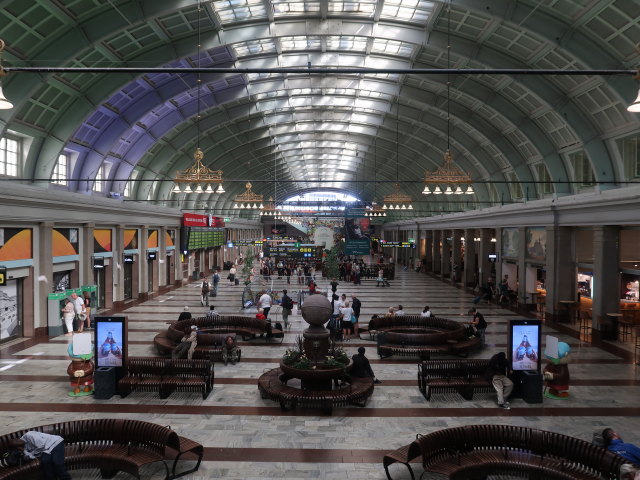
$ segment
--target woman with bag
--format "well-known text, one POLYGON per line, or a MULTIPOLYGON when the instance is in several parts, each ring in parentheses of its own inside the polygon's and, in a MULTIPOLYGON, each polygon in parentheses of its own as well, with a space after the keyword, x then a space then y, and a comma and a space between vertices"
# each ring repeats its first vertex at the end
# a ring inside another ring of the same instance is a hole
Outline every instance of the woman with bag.
POLYGON ((346 301, 343 306, 340 310, 341 327, 343 332, 343 340, 347 342, 350 338, 350 336, 353 332, 353 323, 352 319, 353 315, 353 311, 348 301, 346 301))
POLYGON ((69 298, 65 298, 65 308, 61 309, 63 316, 63 320, 67 331, 66 336, 71 336, 73 333, 73 323, 75 315, 74 305, 69 298))

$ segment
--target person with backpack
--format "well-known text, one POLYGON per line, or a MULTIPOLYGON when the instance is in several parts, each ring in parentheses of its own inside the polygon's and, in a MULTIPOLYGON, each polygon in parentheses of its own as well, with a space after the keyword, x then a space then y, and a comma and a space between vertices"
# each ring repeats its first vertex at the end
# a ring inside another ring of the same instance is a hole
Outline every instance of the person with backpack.
POLYGON ((212 296, 215 297, 217 296, 217 292, 218 286, 220 280, 220 276, 217 269, 216 269, 213 274, 212 281, 213 285, 212 296))
POLYGON ((281 300, 282 312, 282 317, 285 324, 285 328, 290 328, 290 323, 288 320, 289 315, 292 313, 293 305, 293 300, 289 297, 287 293, 288 293, 285 288, 283 291, 283 296, 281 300))
POLYGON ((202 306, 207 305, 208 307, 209 303, 208 297, 210 288, 209 282, 208 282, 206 277, 204 277, 203 280, 201 287, 201 304, 202 306))

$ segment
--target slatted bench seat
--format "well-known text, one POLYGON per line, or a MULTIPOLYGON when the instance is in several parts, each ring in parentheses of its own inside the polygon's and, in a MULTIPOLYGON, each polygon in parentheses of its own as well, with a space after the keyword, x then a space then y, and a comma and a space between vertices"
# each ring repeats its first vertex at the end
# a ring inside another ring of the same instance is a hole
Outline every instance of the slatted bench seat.
POLYGON ((282 371, 278 367, 264 374, 259 378, 258 385, 262 398, 267 398, 274 401, 278 401, 283 410, 290 410, 299 407, 320 408, 326 413, 331 414, 333 407, 352 405, 364 407, 374 390, 373 378, 352 378, 351 383, 334 390, 307 390, 291 387, 281 382, 282 371))
POLYGON ((442 392, 451 391, 459 392, 466 400, 471 400, 475 391, 492 392, 493 388, 492 383, 484 377, 490 361, 486 359, 453 359, 451 360, 434 360, 421 362, 418 366, 418 386, 425 399, 429 401, 433 392, 438 391, 442 392))
MULTIPOLYGON (((416 480, 412 469, 410 463, 420 458, 421 452, 418 443, 415 441, 386 454, 383 458, 383 464, 388 479, 392 479, 389 472, 389 466, 395 463, 403 463, 408 469, 412 480, 416 480)), ((418 434, 417 437, 421 435, 418 434)))
MULTIPOLYGON (((466 425, 468 426, 450 428, 417 437, 409 449, 419 448, 425 472, 439 473, 453 480, 483 478, 488 474, 508 474, 516 476, 543 480, 550 479, 583 480, 616 480, 621 465, 628 462, 622 457, 586 441, 553 432, 508 425, 466 425)), ((391 451, 388 460, 383 460, 387 478, 391 479, 388 468, 395 456, 402 456, 391 451)))
MULTIPOLYGON (((204 452, 202 445, 180 436, 170 428, 138 420, 112 419, 94 419, 73 421, 35 427, 0 436, 0 455, 8 451, 8 444, 11 439, 19 438, 29 431, 37 431, 63 437, 65 444, 65 467, 70 470, 92 468, 99 468, 103 478, 109 478, 121 471, 140 479, 141 467, 161 461, 165 467, 166 478, 172 479, 194 472, 199 468, 204 452), (195 467, 180 472, 176 471, 183 456, 193 456, 196 461, 195 467), (172 460, 173 464, 170 470, 166 462, 172 460)), ((0 467, 0 479, 4 480, 23 479, 40 471, 40 460, 36 459, 18 466, 0 467)))
POLYGON ((167 359, 155 357, 129 357, 126 367, 128 373, 118 381, 118 389, 120 396, 124 398, 133 391, 158 391, 160 398, 166 398, 175 391, 197 392, 202 394, 203 399, 207 398, 213 387, 214 377, 213 364, 210 360, 202 359, 167 359))

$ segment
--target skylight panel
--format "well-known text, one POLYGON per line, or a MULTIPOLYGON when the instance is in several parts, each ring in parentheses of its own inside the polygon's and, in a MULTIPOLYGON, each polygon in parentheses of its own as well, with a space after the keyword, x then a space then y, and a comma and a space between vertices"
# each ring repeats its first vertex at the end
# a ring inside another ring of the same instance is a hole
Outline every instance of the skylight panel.
POLYGON ((272 0, 272 4, 274 13, 274 16, 281 16, 310 15, 317 14, 320 10, 320 2, 306 1, 293 2, 289 1, 272 0))
POLYGON ((242 57, 252 55, 275 53, 276 49, 275 42, 271 39, 257 39, 255 40, 250 40, 245 42, 241 42, 231 45, 236 54, 237 57, 242 57))
POLYGON ((395 55, 405 57, 411 57, 413 50, 413 46, 409 43, 391 40, 376 38, 373 42, 371 53, 379 53, 389 55, 395 55))
POLYGON ((315 36, 287 36, 280 39, 281 46, 283 51, 304 50, 321 50, 321 41, 319 37, 315 36))
POLYGON ((434 7, 434 2, 430 1, 414 0, 385 0, 381 15, 381 19, 395 20, 416 23, 425 24, 433 13, 434 7))
POLYGON ((329 1, 328 10, 330 15, 340 15, 344 14, 373 17, 377 1, 375 0, 365 0, 367 1, 351 2, 343 2, 329 1))
POLYGON ((264 2, 261 0, 221 0, 212 2, 213 8, 219 19, 221 24, 225 24, 263 18, 267 18, 267 14, 264 2))
POLYGON ((344 50, 365 52, 367 45, 367 38, 363 37, 349 36, 341 35, 343 36, 328 36, 326 40, 327 46, 327 50, 344 50))

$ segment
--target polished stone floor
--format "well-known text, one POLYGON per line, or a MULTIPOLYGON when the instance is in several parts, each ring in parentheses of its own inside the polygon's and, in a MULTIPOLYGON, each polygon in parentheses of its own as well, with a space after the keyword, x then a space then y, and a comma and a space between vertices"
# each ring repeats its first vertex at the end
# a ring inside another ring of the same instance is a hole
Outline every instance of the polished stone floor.
MULTIPOLYGON (((563 402, 545 399, 543 404, 529 404, 515 398, 509 411, 497 408, 494 394, 478 394, 469 402, 453 393, 437 394, 427 403, 417 389, 417 359, 391 357, 380 361, 375 354, 375 343, 366 336, 343 344, 350 355, 364 345, 375 372, 381 380, 367 406, 336 409, 331 417, 313 409, 282 412, 276 403, 261 399, 255 381, 263 371, 277 366, 280 357, 307 325, 296 314, 282 344, 256 339, 242 343, 242 361, 235 366, 215 364, 215 389, 206 401, 192 394, 175 394, 164 401, 149 393, 135 393, 124 399, 96 400, 92 397, 68 398, 66 336, 39 343, 25 338, 0 347, 0 433, 69 419, 119 416, 146 420, 170 426, 183 435, 203 443, 206 457, 198 473, 185 478, 286 479, 385 479, 382 461, 384 453, 412 441, 416 433, 426 433, 446 427, 477 423, 513 424, 552 430, 589 440, 596 429, 613 426, 626 440, 640 445, 640 369, 618 354, 615 348, 600 349, 580 340, 568 329, 559 332, 544 325, 543 334, 553 334, 572 345, 571 397, 563 402)), ((435 314, 465 323, 473 296, 431 277, 413 272, 400 272, 389 288, 376 288, 374 280, 364 281, 362 285, 341 284, 337 293, 356 294, 361 300, 363 325, 372 314, 385 312, 389 306, 402 304, 406 313, 418 313, 426 303, 435 314)), ((130 355, 155 355, 151 339, 188 305, 195 317, 208 309, 200 305, 199 284, 194 283, 128 308, 130 355)), ((488 323, 485 348, 470 356, 484 359, 506 348, 508 320, 520 316, 494 305, 479 306, 488 323)), ((222 282, 214 305, 220 313, 240 313, 242 288, 222 282)), ((290 294, 302 287, 273 278, 274 290, 289 287, 290 294)), ((72 472, 73 479, 98 478, 97 471, 72 472)), ((144 470, 144 478, 161 478, 157 467, 144 470)), ((405 468, 394 469, 394 478, 409 478, 405 468)), ((319 286, 326 291, 328 282, 318 279, 319 286)), ((116 478, 129 478, 125 473, 116 478)))

